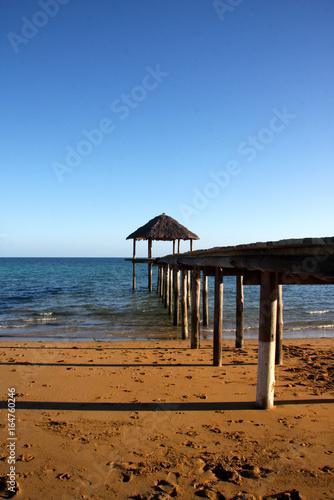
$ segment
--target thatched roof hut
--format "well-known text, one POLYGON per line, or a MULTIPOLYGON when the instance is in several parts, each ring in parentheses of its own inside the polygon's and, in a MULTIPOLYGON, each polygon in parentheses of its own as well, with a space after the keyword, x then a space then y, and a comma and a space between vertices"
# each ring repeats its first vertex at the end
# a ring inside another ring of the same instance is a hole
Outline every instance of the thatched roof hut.
MULTIPOLYGON (((180 240, 190 240, 190 250, 192 250, 192 244, 193 240, 199 240, 198 236, 190 231, 185 227, 164 213, 152 219, 146 224, 129 235, 126 239, 133 239, 133 289, 136 289, 136 262, 140 262, 136 257, 136 240, 148 240, 148 259, 144 261, 148 263, 149 273, 149 288, 152 292, 152 240, 167 241, 173 241, 173 253, 175 253, 175 242, 178 241, 178 253, 180 253, 180 240)), ((143 263, 143 258, 139 260, 143 263)))
POLYGON ((142 240, 158 240, 162 241, 185 240, 199 240, 198 236, 190 231, 185 227, 164 213, 152 219, 145 225, 139 228, 128 236, 127 239, 142 240))

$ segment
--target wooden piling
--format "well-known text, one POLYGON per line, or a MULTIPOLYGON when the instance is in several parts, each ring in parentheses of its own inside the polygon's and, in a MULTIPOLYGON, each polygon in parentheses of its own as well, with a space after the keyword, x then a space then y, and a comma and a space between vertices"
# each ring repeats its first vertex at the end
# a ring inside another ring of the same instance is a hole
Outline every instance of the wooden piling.
POLYGON ((173 277, 174 293, 174 297, 173 312, 174 310, 173 319, 173 323, 174 327, 179 325, 180 307, 180 271, 179 267, 175 266, 174 265, 173 272, 173 277))
MULTIPOLYGON (((148 284, 149 292, 152 292, 152 263, 148 263, 148 284)), ((152 259, 152 239, 148 239, 148 258, 151 259, 152 259)))
MULTIPOLYGON (((137 263, 133 262, 133 290, 136 290, 136 264, 137 263)), ((133 259, 137 258, 136 257, 136 239, 134 239, 133 242, 133 259)))
POLYGON ((165 276, 164 284, 165 282, 164 289, 164 306, 167 308, 169 305, 169 267, 170 267, 167 263, 164 270, 165 276))
POLYGON ((203 317, 203 326, 207 326, 208 324, 208 277, 205 273, 205 271, 203 268, 202 275, 202 297, 203 317))
POLYGON ((200 344, 200 280, 201 282, 200 274, 200 268, 194 267, 192 271, 192 290, 191 313, 191 349, 198 349, 200 344))
POLYGON ((272 408, 274 404, 275 368, 275 342, 277 314, 277 298, 278 294, 277 273, 269 272, 261 272, 260 305, 259 337, 258 356, 257 391, 256 404, 258 408, 267 409, 272 408))
POLYGON ((157 294, 160 295, 160 266, 158 267, 157 280, 157 294))
POLYGON ((222 366, 222 339, 223 317, 223 270, 220 268, 216 268, 215 273, 215 282, 214 305, 214 324, 213 347, 213 362, 214 366, 222 366))
POLYGON ((188 308, 187 291, 188 271, 186 271, 184 267, 182 267, 181 276, 181 319, 182 335, 182 339, 184 339, 188 338, 188 308))
POLYGON ((275 364, 278 365, 282 365, 283 363, 283 306, 283 296, 282 285, 278 285, 278 289, 277 312, 277 316, 276 339, 276 343, 275 364))
POLYGON ((172 315, 173 313, 173 267, 171 264, 169 267, 169 292, 168 290, 169 296, 169 304, 168 302, 169 308, 168 306, 169 315, 172 315))
POLYGON ((236 276, 236 339, 235 348, 242 348, 244 344, 244 299, 243 280, 243 276, 236 276))
POLYGON ((190 309, 191 305, 191 271, 187 271, 187 298, 188 306, 190 309))

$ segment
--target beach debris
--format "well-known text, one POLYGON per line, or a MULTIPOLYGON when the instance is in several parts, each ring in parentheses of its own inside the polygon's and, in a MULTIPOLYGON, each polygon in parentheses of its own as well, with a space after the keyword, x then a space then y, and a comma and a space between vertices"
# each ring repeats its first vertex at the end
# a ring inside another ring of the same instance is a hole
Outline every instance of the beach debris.
POLYGON ((62 481, 71 479, 72 475, 68 473, 60 473, 62 474, 58 474, 57 477, 58 479, 62 480, 62 481))
POLYGON ((34 459, 35 457, 33 455, 29 454, 23 454, 25 455, 20 455, 17 457, 17 461, 28 462, 34 459))

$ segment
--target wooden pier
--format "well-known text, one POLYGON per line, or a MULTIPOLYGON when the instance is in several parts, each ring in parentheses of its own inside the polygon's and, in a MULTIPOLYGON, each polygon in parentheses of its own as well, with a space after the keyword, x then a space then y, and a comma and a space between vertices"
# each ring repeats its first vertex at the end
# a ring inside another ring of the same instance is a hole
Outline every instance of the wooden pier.
POLYGON ((200 345, 200 307, 201 273, 203 285, 203 324, 207 324, 207 276, 215 276, 213 345, 213 364, 219 367, 222 363, 223 297, 223 276, 236 276, 236 349, 244 346, 243 323, 244 297, 243 286, 260 285, 260 309, 257 390, 256 403, 259 408, 271 408, 274 403, 275 364, 282 364, 283 305, 282 285, 293 285, 334 284, 334 237, 329 238, 314 238, 250 244, 210 249, 170 255, 154 260, 153 264, 159 267, 160 284, 158 291, 165 306, 174 308, 173 325, 181 324, 182 339, 188 337, 189 274, 191 273, 191 348, 197 349, 200 345), (181 295, 179 286, 180 274, 182 278, 181 285, 181 295), (174 283, 171 287, 172 276, 174 283))

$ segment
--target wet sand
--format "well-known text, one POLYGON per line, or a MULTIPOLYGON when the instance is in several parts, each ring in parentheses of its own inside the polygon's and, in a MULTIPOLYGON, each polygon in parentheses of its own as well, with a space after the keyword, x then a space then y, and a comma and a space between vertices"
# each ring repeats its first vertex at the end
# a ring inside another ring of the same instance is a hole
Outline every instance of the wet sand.
POLYGON ((19 490, 15 498, 30 499, 166 499, 170 498, 249 499, 281 498, 334 499, 334 441, 333 437, 334 395, 333 339, 284 341, 284 364, 276 369, 275 407, 271 410, 255 409, 257 364, 257 341, 248 341, 244 349, 234 350, 232 341, 224 341, 223 367, 212 367, 212 341, 202 341, 200 350, 190 350, 189 341, 59 342, 1 342, 0 368, 2 384, 0 473, 2 477, 0 497, 6 498, 7 490, 4 478, 9 471, 8 457, 7 388, 14 388, 16 395, 16 421, 15 472, 19 490))

